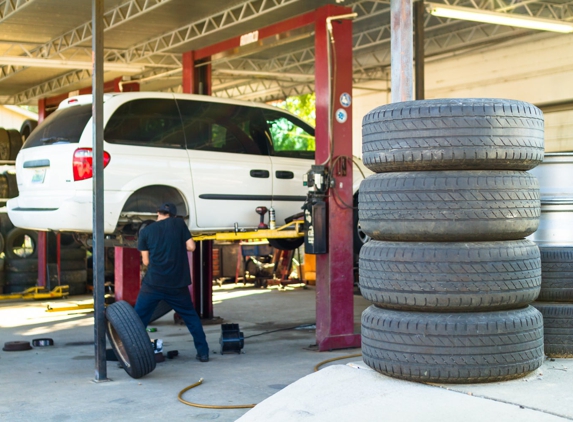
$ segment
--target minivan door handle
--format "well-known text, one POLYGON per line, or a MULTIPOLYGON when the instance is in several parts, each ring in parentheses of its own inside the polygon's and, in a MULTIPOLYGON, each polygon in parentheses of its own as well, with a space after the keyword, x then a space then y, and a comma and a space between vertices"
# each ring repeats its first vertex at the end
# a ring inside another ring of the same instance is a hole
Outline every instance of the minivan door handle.
POLYGON ((291 171, 276 171, 275 176, 276 174, 276 178, 281 179, 293 179, 294 177, 294 173, 291 171))
POLYGON ((254 178, 269 178, 270 176, 270 172, 267 170, 252 169, 254 170, 250 170, 250 176, 254 178))

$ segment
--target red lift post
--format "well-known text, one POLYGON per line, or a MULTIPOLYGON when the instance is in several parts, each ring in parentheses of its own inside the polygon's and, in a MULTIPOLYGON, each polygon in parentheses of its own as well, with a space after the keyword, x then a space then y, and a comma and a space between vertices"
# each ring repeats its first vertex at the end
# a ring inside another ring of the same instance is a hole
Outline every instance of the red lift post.
MULTIPOLYGON (((342 93, 352 95, 352 21, 332 19, 332 42, 327 26, 327 18, 351 14, 351 8, 329 5, 316 10, 258 30, 256 35, 258 40, 309 25, 315 25, 315 80, 317 124, 316 131, 316 163, 321 164, 331 157, 329 164, 338 163, 332 170, 336 183, 338 201, 332 195, 328 198, 329 244, 329 253, 317 256, 317 312, 317 344, 320 351, 334 349, 356 347, 360 346, 360 335, 354 333, 353 290, 353 255, 351 246, 353 241, 352 210, 341 203, 352 204, 352 104, 341 105, 340 100, 342 93), (330 42, 332 69, 330 72, 328 52, 330 42), (329 124, 333 125, 331 145, 329 135, 329 124), (333 115, 342 108, 338 121, 333 115)), ((187 93, 211 93, 210 65, 196 66, 204 62, 209 62, 212 55, 241 46, 241 37, 237 37, 202 49, 183 53, 183 91, 187 93)), ((209 245, 200 258, 194 253, 192 296, 196 307, 203 318, 212 316, 212 265, 209 245)))

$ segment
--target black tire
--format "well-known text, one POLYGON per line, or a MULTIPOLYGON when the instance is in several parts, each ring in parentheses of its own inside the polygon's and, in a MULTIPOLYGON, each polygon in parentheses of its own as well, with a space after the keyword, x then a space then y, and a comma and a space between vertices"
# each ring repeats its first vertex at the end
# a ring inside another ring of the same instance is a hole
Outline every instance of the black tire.
POLYGON ((529 170, 541 162, 544 155, 544 120, 542 111, 531 104, 521 101, 497 99, 439 99, 393 103, 379 107, 366 114, 363 120, 363 163, 374 172, 432 170, 529 170))
POLYGON ((535 302, 531 304, 543 314, 545 354, 549 357, 560 358, 573 358, 573 303, 555 303, 535 302))
POLYGON ((299 237, 301 238, 281 239, 282 238, 276 239, 267 239, 270 245, 275 248, 281 250, 294 250, 299 248, 304 242, 304 237, 299 237))
POLYGON ((8 191, 9 193, 8 186, 8 181, 6 175, 2 174, 0 176, 0 198, 8 198, 8 191))
POLYGON ((60 263, 60 270, 63 271, 75 271, 82 270, 86 271, 87 269, 87 265, 86 260, 62 260, 60 263))
POLYGON ((60 271, 60 285, 69 285, 69 295, 78 295, 85 294, 87 289, 87 270, 82 270, 60 271))
POLYGON ((421 382, 454 383, 472 383, 502 381, 520 377, 538 368, 543 362, 543 320, 541 314, 531 306, 515 310, 473 313, 433 313, 411 312, 382 309, 372 305, 362 313, 362 352, 364 362, 378 372, 397 378, 421 382))
POLYGON ((162 317, 168 313, 173 309, 168 303, 162 300, 157 304, 157 305, 150 319, 150 323, 153 322, 162 317))
POLYGON ((1 232, 5 239, 7 235, 14 227, 14 226, 6 212, 2 212, 1 214, 0 212, 0 234, 1 232))
POLYGON ((5 265, 5 271, 10 272, 38 272, 38 260, 35 258, 27 258, 25 259, 7 259, 5 265))
POLYGON ((540 210, 539 189, 537 179, 526 172, 514 171, 434 171, 430 172, 403 172, 374 174, 362 181, 359 193, 359 217, 363 231, 375 240, 422 241, 474 241, 511 240, 523 238, 534 232, 539 224, 540 210))
POLYGON ((541 291, 537 301, 562 302, 573 302, 573 248, 562 247, 556 248, 540 247, 541 257, 542 278, 541 291))
POLYGON ((4 252, 5 243, 4 241, 4 237, 0 232, 0 253, 4 252))
POLYGON ((362 230, 361 224, 359 219, 358 206, 358 196, 356 195, 354 199, 353 206, 353 247, 354 259, 355 267, 358 263, 360 251, 363 245, 370 241, 370 237, 362 230))
POLYGON ((37 232, 20 228, 13 228, 7 235, 5 241, 5 254, 8 259, 12 260, 32 258, 37 258, 37 232))
POLYGON ((32 131, 37 127, 38 123, 36 120, 26 119, 22 124, 20 129, 20 133, 24 141, 28 138, 32 131))
POLYGON ((5 280, 4 293, 18 293, 37 285, 38 273, 36 272, 5 272, 5 280))
POLYGON ((0 160, 9 160, 10 158, 10 137, 8 133, 4 128, 0 128, 0 160))
POLYGON ((68 249, 61 249, 60 252, 60 257, 61 261, 81 260, 85 260, 86 258, 86 250, 81 248, 72 248, 68 249))
POLYGON ((484 242, 391 242, 371 241, 362 248, 359 263, 360 291, 366 299, 383 308, 431 312, 475 312, 517 308, 528 305, 538 296, 541 283, 541 266, 538 246, 532 242, 526 239, 514 241, 484 242))
POLYGON ((107 334, 115 354, 125 370, 132 378, 140 378, 152 372, 155 368, 156 364, 153 347, 149 337, 139 317, 132 307, 126 301, 119 301, 106 307, 107 334))
POLYGON ((15 160, 22 146, 22 137, 19 131, 18 131, 14 129, 9 129, 8 132, 10 140, 10 160, 15 160))
POLYGON ((19 190, 18 190, 16 174, 7 172, 6 171, 5 176, 7 180, 8 188, 8 198, 14 198, 18 196, 19 194, 19 190))
POLYGON ((60 248, 63 249, 78 249, 82 247, 81 243, 77 242, 72 234, 68 233, 60 233, 60 248))

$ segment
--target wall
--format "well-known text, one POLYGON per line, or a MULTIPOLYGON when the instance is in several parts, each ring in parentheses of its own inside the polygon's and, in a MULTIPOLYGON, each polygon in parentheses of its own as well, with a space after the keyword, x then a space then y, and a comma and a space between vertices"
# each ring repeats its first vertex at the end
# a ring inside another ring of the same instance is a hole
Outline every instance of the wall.
POLYGON ((22 109, 18 109, 12 106, 0 106, 0 127, 7 129, 13 129, 20 130, 21 126, 24 121, 28 119, 32 119, 37 120, 37 114, 22 109))
MULTIPOLYGON (((548 33, 539 33, 534 35, 456 55, 426 59, 426 98, 484 97, 507 98, 527 101, 537 105, 555 102, 573 100, 573 36, 548 33)), ((573 151, 573 111, 546 113, 546 151, 573 151)), ((354 89, 354 153, 361 157, 361 122, 363 115, 377 106, 388 103, 390 100, 385 92, 365 91, 354 89)), ((379 82, 368 86, 372 88, 387 89, 387 82, 379 82)))

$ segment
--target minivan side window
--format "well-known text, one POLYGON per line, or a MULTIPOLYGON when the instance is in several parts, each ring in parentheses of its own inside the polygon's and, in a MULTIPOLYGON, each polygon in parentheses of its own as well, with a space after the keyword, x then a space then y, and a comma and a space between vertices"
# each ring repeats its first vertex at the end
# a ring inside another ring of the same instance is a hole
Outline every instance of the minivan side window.
POLYGON ((46 118, 31 134, 26 140, 22 148, 29 148, 51 144, 68 143, 78 143, 81 136, 86 126, 92 115, 92 107, 90 103, 85 105, 73 106, 59 109, 46 118))
POLYGON ((171 99, 139 99, 130 101, 120 106, 113 114, 107 123, 104 132, 104 140, 108 143, 166 148, 184 148, 184 135, 181 120, 176 102, 171 99))
POLYGON ((263 112, 267 122, 272 142, 271 155, 278 156, 295 158, 314 159, 315 151, 315 133, 313 128, 309 125, 291 115, 277 111, 269 110, 264 110, 263 112))
POLYGON ((264 123, 260 110, 254 107, 249 107, 227 104, 188 100, 177 100, 182 117, 185 132, 187 148, 191 150, 195 150, 254 155, 268 154, 265 136, 264 123))

